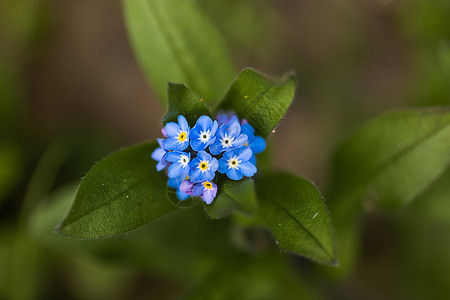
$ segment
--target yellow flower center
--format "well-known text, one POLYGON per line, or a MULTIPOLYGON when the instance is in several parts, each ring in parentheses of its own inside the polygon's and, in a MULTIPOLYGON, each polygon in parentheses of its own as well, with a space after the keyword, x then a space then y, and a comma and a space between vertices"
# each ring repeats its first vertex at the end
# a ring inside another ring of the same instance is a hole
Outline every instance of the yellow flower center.
POLYGON ((204 161, 203 161, 199 164, 199 168, 204 171, 205 170, 209 169, 208 168, 208 163, 204 161))
POLYGON ((185 132, 181 132, 179 135, 178 139, 180 139, 178 140, 182 142, 185 141, 186 137, 186 133, 185 132))
POLYGON ((210 189, 213 187, 211 182, 207 181, 206 180, 203 184, 205 188, 210 189))

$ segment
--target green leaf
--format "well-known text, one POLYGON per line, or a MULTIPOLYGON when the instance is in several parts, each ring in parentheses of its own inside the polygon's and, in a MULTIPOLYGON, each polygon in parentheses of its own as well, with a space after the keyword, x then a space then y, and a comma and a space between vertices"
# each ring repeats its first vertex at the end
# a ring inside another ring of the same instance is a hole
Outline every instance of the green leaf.
POLYGON ((166 186, 166 180, 163 174, 156 172, 155 163, 151 158, 151 153, 157 146, 154 142, 142 144, 121 150, 110 155, 103 159, 89 171, 78 188, 73 205, 68 214, 59 226, 58 231, 67 236, 78 238, 99 238, 117 235, 137 228, 168 214, 176 209, 167 199, 166 186))
POLYGON ((332 224, 322 197, 314 186, 306 180, 287 173, 277 172, 260 177, 256 182, 257 192, 259 203, 258 218, 262 225, 268 226, 273 233, 280 247, 311 259, 320 263, 329 264, 337 264, 337 257, 332 224))
POLYGON ((371 122, 345 142, 336 155, 335 168, 334 194, 337 199, 346 199, 353 202, 355 207, 359 207, 361 200, 365 209, 370 211, 375 208, 388 209, 397 209, 409 203, 423 192, 432 183, 441 176, 450 163, 450 108, 435 108, 393 112, 380 117, 371 122))
POLYGON ((450 42, 446 41, 442 41, 439 46, 438 52, 439 58, 440 63, 446 76, 446 80, 450 80, 450 42))
MULTIPOLYGON (((63 213, 69 209, 75 192, 75 187, 68 186, 58 190, 48 197, 48 201, 40 201, 29 220, 29 228, 33 237, 39 244, 71 258, 78 257, 91 257, 102 261, 131 266, 135 266, 141 269, 145 269, 169 279, 179 281, 184 284, 189 284, 207 276, 212 271, 217 270, 217 266, 224 256, 231 260, 240 253, 231 245, 229 236, 230 220, 226 219, 212 222, 205 214, 201 206, 197 206, 180 210, 146 226, 141 229, 114 238, 99 240, 80 240, 68 239, 61 235, 54 234, 53 231, 63 213)), ((2 249, 0 243, 0 255, 2 249)))
POLYGON ((211 117, 211 115, 202 98, 201 98, 196 94, 185 86, 181 84, 175 84, 169 83, 168 93, 169 103, 169 109, 167 114, 163 119, 163 124, 166 124, 168 122, 176 122, 179 115, 185 116, 188 122, 193 127, 200 116, 205 115, 211 117))
POLYGON ((287 73, 280 79, 275 81, 271 80, 251 69, 245 69, 240 73, 231 86, 219 108, 222 110, 232 110, 241 118, 246 118, 253 126, 257 134, 266 137, 270 134, 283 117, 291 104, 293 100, 295 91, 295 79, 293 73, 287 73))
POLYGON ((127 29, 136 55, 147 78, 161 100, 165 98, 166 86, 169 81, 185 83, 191 88, 199 92, 205 99, 207 103, 214 103, 224 94, 235 73, 230 58, 225 50, 225 46, 218 32, 211 22, 196 6, 194 1, 162 0, 123 0, 127 29))
POLYGON ((238 181, 230 180, 224 175, 217 177, 218 193, 214 201, 209 205, 204 205, 206 211, 211 218, 216 219, 222 218, 235 211, 242 212, 249 215, 253 213, 256 209, 257 205, 253 180, 249 178, 246 178, 238 181))

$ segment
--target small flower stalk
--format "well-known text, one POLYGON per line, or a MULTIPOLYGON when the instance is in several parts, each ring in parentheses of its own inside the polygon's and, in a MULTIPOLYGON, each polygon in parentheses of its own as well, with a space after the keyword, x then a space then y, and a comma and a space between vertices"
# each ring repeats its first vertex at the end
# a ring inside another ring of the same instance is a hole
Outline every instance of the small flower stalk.
POLYGON ((207 204, 211 204, 216 196, 218 191, 216 180, 217 173, 225 174, 230 180, 240 180, 246 177, 253 177, 257 171, 255 154, 261 153, 266 147, 265 141, 262 137, 256 136, 254 128, 244 119, 240 120, 236 115, 221 113, 214 120, 204 115, 198 118, 194 127, 190 128, 186 118, 182 115, 178 115, 178 122, 168 122, 161 131, 164 138, 157 138, 159 146, 150 156, 157 162, 156 169, 160 171, 165 170, 168 177, 168 186, 177 190, 177 198, 184 201, 190 197, 200 197, 207 204))

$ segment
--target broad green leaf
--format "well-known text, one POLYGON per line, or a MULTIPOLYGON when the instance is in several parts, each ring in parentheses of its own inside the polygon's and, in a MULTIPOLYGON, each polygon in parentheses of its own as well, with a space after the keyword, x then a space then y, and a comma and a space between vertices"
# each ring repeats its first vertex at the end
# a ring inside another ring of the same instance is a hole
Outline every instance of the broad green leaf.
POLYGON ((332 224, 322 197, 314 186, 306 180, 287 173, 277 172, 263 176, 256 181, 257 194, 259 203, 258 219, 273 232, 278 244, 281 248, 309 258, 320 263, 329 264, 337 264, 337 257, 332 224))
POLYGON ((448 284, 450 276, 450 238, 450 203, 449 199, 450 191, 450 168, 448 168, 440 178, 436 181, 405 210, 400 214, 396 214, 393 220, 396 230, 396 248, 402 255, 394 257, 399 260, 399 265, 395 268, 400 271, 402 278, 406 286, 410 287, 407 292, 408 299, 447 299, 450 295, 448 284), (418 272, 428 275, 421 279, 414 276, 418 272))
POLYGON ((217 30, 204 14, 198 9, 194 1, 162 0, 123 0, 126 23, 131 42, 144 73, 161 100, 165 98, 166 86, 169 81, 185 83, 191 88, 197 91, 204 97, 206 102, 211 104, 218 100, 226 90, 235 73, 230 58, 225 50, 225 46, 217 30))
POLYGON ((205 214, 201 206, 197 206, 180 210, 146 226, 141 229, 111 239, 95 240, 80 240, 68 239, 53 232, 60 219, 61 214, 69 209, 76 189, 69 186, 61 188, 50 196, 47 201, 40 201, 29 220, 29 228, 32 235, 40 245, 71 257, 77 256, 100 259, 107 262, 119 262, 123 264, 149 270, 154 274, 159 274, 167 278, 179 280, 184 284, 194 282, 206 276, 212 271, 217 269, 216 265, 220 263, 223 259, 234 260, 234 256, 238 253, 231 245, 229 237, 229 219, 211 221, 205 214))
POLYGON ((247 178, 237 181, 228 179, 225 175, 222 175, 217 178, 218 194, 212 203, 208 205, 204 205, 206 211, 211 218, 216 219, 222 218, 235 211, 242 212, 246 214, 251 214, 255 211, 257 204, 253 180, 249 178, 247 178))
POLYGON ((203 99, 196 94, 185 86, 181 84, 175 84, 169 83, 168 91, 169 105, 169 109, 167 114, 163 119, 163 124, 170 122, 176 122, 179 115, 185 116, 190 126, 193 127, 200 116, 205 115, 212 117, 208 109, 205 104, 203 99))
POLYGON ((448 82, 450 79, 450 42, 444 41, 443 40, 440 44, 438 51, 439 59, 442 66, 444 72, 447 77, 446 78, 448 82))
POLYGON ((409 203, 420 194, 444 172, 450 162, 450 108, 436 108, 394 112, 382 116, 371 122, 354 135, 341 147, 336 156, 335 169, 334 195, 338 199, 344 199, 353 203, 356 208, 361 200, 365 210, 371 210, 375 208, 390 209, 397 209, 402 206, 409 203))
POLYGON ((167 199, 166 187, 166 180, 163 174, 156 172, 155 164, 150 155, 156 147, 156 143, 146 143, 124 149, 110 155, 103 159, 91 169, 82 181, 77 191, 73 205, 68 214, 59 226, 58 231, 65 235, 77 238, 99 238, 117 235, 137 228, 168 214, 176 209, 167 199))
POLYGON ((231 110, 237 113, 238 117, 247 119, 253 126, 257 134, 266 137, 270 134, 283 117, 291 104, 293 100, 295 91, 295 79, 293 73, 287 73, 280 79, 275 81, 267 78, 253 70, 249 69, 245 69, 239 75, 232 84, 219 108, 221 110, 231 110))

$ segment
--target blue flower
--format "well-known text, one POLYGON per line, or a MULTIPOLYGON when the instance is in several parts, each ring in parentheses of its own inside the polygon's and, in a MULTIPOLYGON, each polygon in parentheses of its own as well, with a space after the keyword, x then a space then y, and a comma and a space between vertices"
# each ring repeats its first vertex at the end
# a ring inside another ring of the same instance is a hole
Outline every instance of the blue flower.
POLYGON ((168 183, 167 181, 168 187, 178 190, 177 191, 177 198, 182 201, 183 201, 189 198, 191 195, 188 194, 183 192, 180 187, 181 184, 185 178, 180 177, 178 178, 169 178, 168 183))
POLYGON ((155 149, 151 155, 152 159, 153 159, 158 162, 156 166, 157 171, 161 171, 162 170, 166 167, 168 163, 164 156, 167 153, 163 148, 164 139, 158 138, 157 140, 160 147, 155 149))
POLYGON ((193 191, 194 183, 192 183, 189 179, 185 179, 187 180, 182 181, 180 185, 180 190, 184 193, 191 195, 193 194, 193 191))
POLYGON ((248 139, 247 143, 245 145, 251 148, 253 154, 258 154, 265 150, 266 146, 266 142, 265 141, 262 137, 258 136, 255 135, 255 131, 253 127, 248 123, 247 123, 241 126, 241 132, 246 135, 247 135, 248 139))
POLYGON ((168 173, 168 177, 171 178, 175 178, 182 177, 183 179, 187 177, 189 172, 189 165, 191 154, 189 153, 177 151, 174 151, 166 153, 164 157, 167 161, 173 163, 169 166, 168 173))
POLYGON ((202 200, 207 204, 210 204, 214 199, 217 193, 217 186, 215 183, 208 181, 204 181, 194 185, 192 190, 193 196, 201 196, 202 200))
POLYGON ((195 151, 199 151, 204 150, 211 144, 215 141, 215 136, 218 126, 217 121, 212 121, 210 117, 203 115, 197 120, 196 124, 190 132, 190 142, 191 148, 195 151))
POLYGON ((238 120, 234 120, 226 124, 222 125, 218 130, 215 142, 208 148, 213 155, 217 155, 224 151, 227 151, 242 147, 246 143, 248 138, 245 134, 241 134, 241 127, 238 120))
POLYGON ((221 112, 223 113, 219 113, 216 117, 219 126, 223 125, 235 120, 239 120, 237 116, 235 114, 231 113, 225 113, 221 112))
POLYGON ((229 178, 233 180, 240 180, 243 176, 250 177, 254 175, 257 171, 257 168, 249 161, 252 156, 252 152, 250 148, 244 146, 244 147, 230 151, 226 152, 223 156, 219 161, 219 169, 218 169, 220 173, 226 173, 229 178))
POLYGON ((169 138, 164 141, 164 150, 174 150, 181 151, 186 149, 189 145, 189 137, 190 129, 188 124, 184 116, 180 115, 178 117, 178 123, 170 122, 165 125, 165 132, 169 138))
POLYGON ((210 181, 215 177, 215 173, 218 168, 218 163, 217 159, 212 157, 211 155, 204 151, 199 151, 197 157, 192 160, 189 164, 190 168, 189 175, 190 180, 194 183, 207 180, 210 181))

